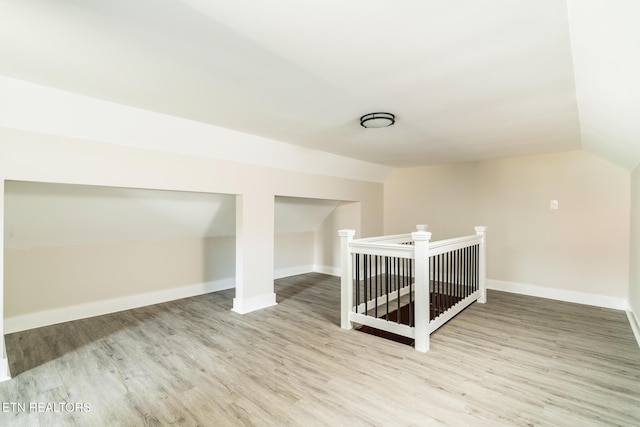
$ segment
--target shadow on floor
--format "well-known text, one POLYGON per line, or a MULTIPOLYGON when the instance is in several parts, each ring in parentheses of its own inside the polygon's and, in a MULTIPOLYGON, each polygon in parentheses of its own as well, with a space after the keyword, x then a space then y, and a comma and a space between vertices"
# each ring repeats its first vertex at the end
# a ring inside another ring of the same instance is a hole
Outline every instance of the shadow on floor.
POLYGON ((322 273, 307 273, 275 280, 274 285, 278 303, 288 303, 305 305, 305 311, 317 314, 326 320, 338 326, 340 325, 340 309, 339 302, 336 306, 335 301, 340 301, 340 278, 322 273))

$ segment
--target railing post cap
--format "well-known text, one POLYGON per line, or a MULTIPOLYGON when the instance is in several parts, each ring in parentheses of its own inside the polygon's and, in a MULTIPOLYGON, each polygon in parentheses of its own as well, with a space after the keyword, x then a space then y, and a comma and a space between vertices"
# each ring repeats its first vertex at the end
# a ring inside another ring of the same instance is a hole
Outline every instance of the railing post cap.
POLYGON ((474 227, 476 232, 486 232, 487 228, 486 226, 476 226, 474 227))
POLYGON ((338 233, 340 237, 353 237, 355 234, 355 230, 349 229, 341 229, 343 230, 339 230, 338 233))
POLYGON ((417 224, 416 227, 417 231, 423 232, 427 231, 427 227, 429 227, 425 224, 417 224))
POLYGON ((417 231, 412 233, 411 232, 411 236, 412 240, 417 241, 428 241, 431 239, 432 233, 424 231, 417 231))

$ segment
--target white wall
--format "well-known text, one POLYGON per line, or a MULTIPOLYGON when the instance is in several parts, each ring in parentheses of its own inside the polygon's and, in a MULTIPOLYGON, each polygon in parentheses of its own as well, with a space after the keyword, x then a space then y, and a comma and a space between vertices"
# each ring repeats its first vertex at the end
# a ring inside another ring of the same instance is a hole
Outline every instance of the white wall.
POLYGON ((396 170, 385 184, 385 234, 412 231, 416 223, 427 223, 434 240, 473 233, 473 225, 488 225, 488 277, 494 287, 582 302, 623 308, 628 294, 630 188, 628 171, 584 152, 569 152, 558 154, 502 159, 480 162, 442 165, 396 170), (550 199, 559 200, 559 211, 549 210, 550 199))
POLYGON ((235 283, 235 196, 214 194, 29 182, 5 181, 4 261, 6 267, 4 277, 6 330, 11 331, 44 325, 50 322, 72 320, 63 312, 70 307, 90 313, 87 306, 102 301, 104 306, 98 312, 147 304, 157 301, 158 294, 164 292, 171 298, 233 287, 235 283), (112 302, 123 298, 136 299, 128 306, 112 302))
POLYGON ((235 197, 229 195, 60 184, 8 181, 5 185, 5 230, 4 249, 5 271, 4 278, 6 331, 15 331, 71 319, 63 312, 70 307, 91 314, 87 306, 102 301, 103 305, 98 312, 152 303, 161 292, 168 293, 167 298, 233 287, 235 283, 235 197), (131 305, 112 302, 124 298, 131 298, 131 305))
POLYGON ((640 165, 631 173, 631 231, 630 254, 629 287, 628 291, 629 295, 629 307, 632 313, 632 324, 635 324, 635 328, 636 338, 640 345, 640 323, 638 319, 640 319, 640 165))
MULTIPOLYGON (((1 77, 0 86, 3 95, 0 101, 0 180, 3 184, 0 196, 4 204, 4 182, 9 181, 24 181, 225 194, 236 195, 236 222, 235 261, 236 294, 232 309, 242 313, 274 304, 273 280, 274 262, 274 213, 276 196, 353 201, 361 203, 360 227, 364 235, 381 234, 383 226, 382 213, 383 191, 382 182, 390 168, 317 152, 202 124, 105 102, 1 77)), ((0 367, 0 377, 5 376, 6 358, 0 367)), ((4 218, 0 223, 0 236, 4 239, 4 218)), ((0 317, 0 330, 4 331, 4 317, 0 317)), ((4 278, 0 289, 4 298, 4 278)))
POLYGON ((8 181, 5 190, 5 247, 12 248, 63 246, 132 241, 161 240, 230 236, 235 234, 235 195, 151 190, 111 187, 8 181))
MULTIPOLYGON (((341 202, 334 200, 317 199, 294 197, 284 197, 276 196, 275 213, 275 277, 279 278, 297 274, 305 273, 317 270, 315 263, 316 241, 316 231, 325 220, 336 208, 341 202)), ((332 268, 339 268, 337 264, 332 268)))
MULTIPOLYGON (((217 238, 140 241, 54 247, 24 248, 5 248, 5 315, 7 323, 7 332, 45 325, 47 321, 53 321, 53 311, 60 315, 66 309, 78 310, 82 306, 102 302, 104 307, 113 307, 113 300, 131 297, 131 301, 144 297, 151 298, 153 294, 164 292, 186 295, 230 288, 234 286, 234 239, 227 237, 217 238)), ((58 321, 71 319, 62 317, 58 321)))
MULTIPOLYGON (((256 190, 267 194, 272 204, 265 208, 252 209, 251 213, 261 216, 267 211, 274 212, 275 194, 303 195, 329 199, 356 199, 371 208, 361 219, 363 229, 377 235, 382 229, 382 184, 341 179, 226 162, 115 146, 5 130, 2 134, 2 158, 1 169, 5 180, 23 180, 137 188, 160 188, 166 190, 191 191, 207 193, 215 192, 249 194, 256 190), (255 187, 254 182, 259 182, 261 186, 255 187)), ((313 266, 313 244, 311 238, 313 230, 307 230, 307 254, 304 260, 298 259, 279 262, 278 268, 289 268, 302 261, 313 266)), ((267 288, 259 288, 255 294, 246 294, 249 298, 273 289, 274 257, 268 261, 267 288)), ((146 285, 140 283, 136 286, 127 288, 127 295, 151 291, 146 285)), ((50 307, 38 306, 42 310, 54 309, 59 302, 50 301, 50 307)), ((100 298, 116 298, 124 295, 102 295, 98 294, 100 298)), ((274 221, 267 232, 274 236, 274 221)), ((24 309, 16 309, 12 313, 24 312, 24 309)), ((249 242, 254 237, 248 236, 249 242)))
MULTIPOLYGON (((6 349, 4 342, 4 284, 1 288, 2 292, 2 297, 0 307, 0 333, 2 333, 2 339, 0 339, 0 381, 4 381, 10 378, 9 366, 6 349)), ((0 178, 0 238, 4 239, 4 197, 5 181, 0 178)), ((3 256, 0 256, 0 280, 3 280, 4 272, 4 250, 3 252, 3 256)), ((2 152, 0 149, 0 155, 2 152)))
POLYGON ((360 218, 363 216, 361 203, 357 202, 341 202, 320 224, 315 231, 315 265, 317 271, 335 275, 340 275, 341 260, 340 257, 340 239, 337 232, 341 229, 352 229, 356 230, 356 237, 377 235, 379 233, 373 234, 361 234, 361 229, 360 218))
MULTIPOLYGON (((7 181, 5 191, 5 295, 7 331, 15 331, 71 319, 63 313, 71 307, 89 314, 88 305, 95 306, 98 301, 104 301, 102 313, 114 308, 114 300, 131 297, 145 305, 146 296, 168 291, 172 295, 187 295, 194 292, 228 289, 235 286, 235 197, 230 195, 30 182, 7 181)), ((340 202, 334 200, 282 197, 275 197, 274 276, 278 278, 316 270, 315 251, 328 254, 330 258, 323 271, 336 272, 339 268, 339 253, 333 253, 340 220, 327 222, 326 217, 341 218, 332 214, 340 202), (316 233, 322 224, 330 224, 328 246, 316 243, 316 233)), ((359 209, 350 224, 359 226, 359 209)))
POLYGON ((274 250, 275 254, 274 269, 274 278, 280 278, 314 271, 314 231, 301 231, 299 232, 276 233, 275 238, 275 245, 274 250))

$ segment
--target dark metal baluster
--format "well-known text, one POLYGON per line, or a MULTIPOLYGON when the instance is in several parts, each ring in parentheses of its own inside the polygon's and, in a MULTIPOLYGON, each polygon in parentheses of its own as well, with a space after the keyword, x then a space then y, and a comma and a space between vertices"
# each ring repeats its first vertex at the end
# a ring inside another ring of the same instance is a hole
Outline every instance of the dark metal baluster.
POLYGON ((454 272, 456 283, 455 281, 456 292, 455 290, 456 295, 456 299, 459 301, 461 298, 461 293, 460 282, 461 278, 460 273, 460 257, 459 250, 455 250, 453 255, 455 258, 455 267, 454 272))
POLYGON ((355 263, 356 289, 355 291, 356 295, 355 294, 356 300, 356 313, 358 312, 358 308, 360 300, 360 267, 359 269, 360 261, 360 254, 355 253, 357 254, 354 254, 355 259, 355 263))
POLYGON ((459 284, 460 298, 463 299, 464 297, 464 252, 463 248, 458 250, 459 264, 459 284))
POLYGON ((452 278, 452 283, 453 289, 454 303, 457 303, 459 301, 458 290, 457 272, 456 269, 457 265, 457 261, 456 252, 452 250, 451 254, 452 260, 451 272, 452 278))
POLYGON ((457 260, 456 253, 457 252, 453 251, 451 252, 452 262, 451 271, 452 279, 453 293, 455 301, 458 301, 458 291, 457 270, 456 272, 457 264, 457 260))
POLYGON ((393 257, 392 260, 392 269, 393 279, 395 286, 397 292, 399 292, 400 285, 398 281, 397 272, 397 258, 393 257))
POLYGON ((385 274, 385 284, 386 306, 386 312, 385 319, 389 321, 389 292, 390 288, 389 271, 389 257, 384 256, 385 274))
POLYGON ((464 281, 465 283, 464 274, 464 251, 465 250, 462 249, 458 250, 459 263, 460 269, 458 278, 459 288, 459 298, 460 300, 464 299, 464 281))
POLYGON ((412 285, 412 281, 411 279, 413 275, 412 272, 412 259, 407 259, 406 261, 408 265, 408 269, 409 287, 409 325, 413 327, 415 324, 415 316, 414 312, 415 308, 413 301, 413 297, 412 292, 413 292, 412 285))
POLYGON ((451 250, 450 255, 450 262, 449 271, 451 286, 451 292, 452 298, 454 305, 457 301, 456 289, 455 272, 455 252, 451 250))
POLYGON ((442 299, 443 311, 447 310, 449 306, 447 291, 447 279, 446 275, 447 267, 447 263, 446 252, 440 255, 442 259, 441 284, 442 299))
POLYGON ((442 310, 440 313, 444 312, 447 308, 447 293, 445 289, 446 285, 446 278, 444 273, 446 272, 445 265, 445 255, 440 253, 440 293, 442 296, 442 310))
POLYGON ((474 280, 473 281, 474 271, 473 252, 473 248, 471 245, 469 248, 469 261, 470 265, 469 280, 470 283, 469 288, 469 296, 473 292, 474 280))
POLYGON ((394 257, 395 263, 394 261, 395 267, 395 275, 397 286, 397 313, 396 311, 397 323, 400 324, 401 322, 401 308, 400 299, 401 287, 403 286, 402 279, 400 271, 400 260, 398 257, 394 257))
POLYGON ((444 310, 444 305, 442 287, 442 254, 441 254, 439 255, 438 256, 438 264, 437 268, 438 276, 438 295, 439 309, 438 314, 441 314, 444 310))
POLYGON ((445 258, 446 262, 445 263, 445 268, 447 279, 447 286, 446 284, 447 292, 447 309, 453 305, 454 304, 453 297, 453 293, 451 290, 451 252, 447 252, 447 254, 445 258))
POLYGON ((478 289, 478 284, 479 280, 478 277, 480 272, 479 269, 480 264, 478 261, 478 245, 474 245, 473 248, 473 260, 474 264, 473 269, 473 292, 477 291, 478 289))
POLYGON ((368 302, 367 287, 368 283, 367 274, 367 267, 368 255, 364 254, 363 255, 363 260, 364 266, 363 271, 364 277, 364 281, 363 285, 364 289, 364 310, 365 316, 368 312, 368 302))
POLYGON ((376 254, 374 257, 375 263, 374 268, 375 266, 375 276, 374 280, 375 284, 375 295, 374 302, 375 300, 374 307, 374 315, 377 319, 378 315, 378 306, 377 302, 378 294, 378 257, 376 254))
POLYGON ((459 249, 456 249, 453 253, 453 260, 454 258, 453 267, 453 275, 455 278, 456 300, 460 300, 460 271, 459 273, 460 267, 460 257, 458 253, 459 249))
POLYGON ((469 282, 467 296, 469 296, 473 291, 473 249, 471 245, 467 248, 469 260, 469 270, 468 277, 469 275, 468 282, 469 282))
POLYGON ((476 245, 476 291, 479 290, 479 267, 480 269, 479 260, 479 245, 476 245))
POLYGON ((471 257, 471 293, 475 292, 476 284, 476 273, 477 269, 476 258, 475 250, 476 246, 474 245, 470 247, 471 257))
POLYGON ((454 253, 450 251, 448 254, 449 260, 449 265, 448 270, 449 280, 450 286, 449 284, 450 293, 452 304, 455 304, 457 301, 455 294, 454 274, 453 273, 454 257, 454 253))
POLYGON ((464 298, 465 293, 466 279, 465 280, 466 270, 464 254, 464 249, 460 249, 460 298, 464 298))
POLYGON ((438 255, 434 256, 434 295, 434 318, 438 316, 439 314, 439 297, 438 293, 439 283, 438 278, 439 280, 438 273, 438 255))
POLYGON ((466 248, 463 248, 462 250, 461 248, 462 254, 463 276, 462 277, 463 286, 462 291, 462 297, 466 299, 467 291, 467 265, 466 248))
POLYGON ((437 293, 438 289, 437 264, 437 256, 433 256, 433 291, 432 295, 433 301, 433 306, 434 318, 436 318, 438 314, 438 297, 437 293))
POLYGON ((442 296, 441 309, 440 313, 444 313, 447 309, 447 298, 446 281, 447 279, 445 275, 446 270, 445 261, 445 254, 440 254, 440 293, 442 296))
POLYGON ((470 295, 469 294, 469 290, 470 284, 469 278, 470 272, 470 262, 469 249, 467 246, 465 249, 465 255, 466 275, 466 286, 465 290, 466 290, 465 294, 465 298, 470 295))
POLYGON ((430 267, 432 279, 430 282, 430 305, 432 308, 433 316, 434 320, 437 316, 437 306, 436 293, 437 289, 436 280, 437 280, 436 273, 436 256, 432 256, 434 257, 430 257, 430 261, 431 265, 430 267))

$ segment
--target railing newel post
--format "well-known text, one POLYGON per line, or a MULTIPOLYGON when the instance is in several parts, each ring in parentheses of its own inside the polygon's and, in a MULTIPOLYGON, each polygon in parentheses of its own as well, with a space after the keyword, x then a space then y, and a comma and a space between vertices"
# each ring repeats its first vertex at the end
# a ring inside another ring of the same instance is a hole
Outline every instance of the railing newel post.
POLYGON ((414 305, 415 327, 415 350, 423 352, 427 352, 429 348, 430 293, 429 288, 429 242, 431 238, 431 233, 426 231, 426 225, 417 225, 417 231, 412 233, 411 237, 414 243, 415 292, 414 305))
POLYGON ((479 281, 479 285, 480 295, 477 301, 479 303, 486 303, 487 299, 486 286, 486 234, 487 226, 475 226, 476 235, 481 237, 480 241, 479 254, 479 262, 478 269, 479 281))
POLYGON ((349 319, 349 314, 353 307, 353 257, 350 250, 350 244, 355 234, 355 230, 347 229, 343 229, 338 232, 341 239, 341 261, 342 265, 341 286, 341 328, 346 329, 353 329, 353 324, 349 319))

